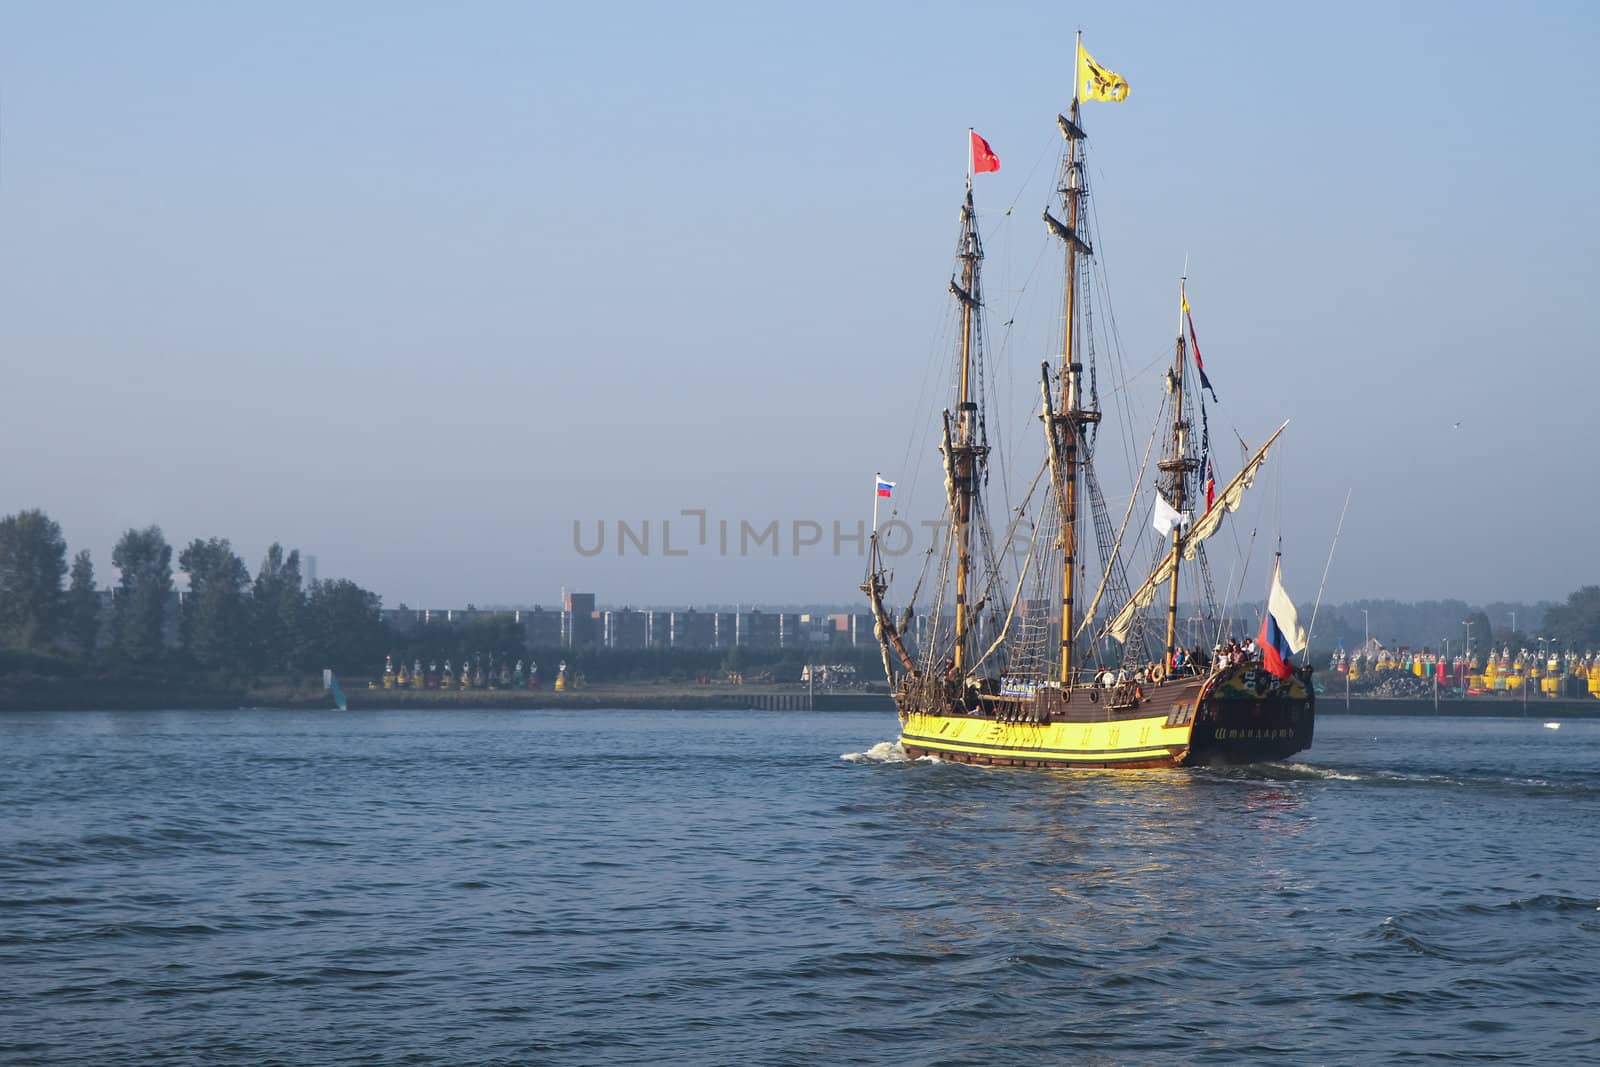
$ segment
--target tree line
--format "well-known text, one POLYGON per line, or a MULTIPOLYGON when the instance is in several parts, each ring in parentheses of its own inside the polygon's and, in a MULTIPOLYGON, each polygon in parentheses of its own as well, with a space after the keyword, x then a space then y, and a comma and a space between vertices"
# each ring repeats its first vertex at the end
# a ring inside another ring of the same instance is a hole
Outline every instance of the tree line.
POLYGON ((0 644, 28 653, 73 657, 97 665, 154 674, 193 669, 227 680, 300 673, 325 667, 370 671, 374 656, 381 662, 387 640, 379 596, 345 579, 305 583, 298 552, 273 543, 253 576, 226 538, 195 539, 177 552, 177 567, 188 579, 189 592, 181 599, 175 596, 174 551, 159 526, 129 529, 118 539, 111 557, 119 576, 105 612, 89 550, 80 550, 69 560, 60 524, 38 509, 0 518, 0 644))
MULTIPOLYGON (((506 615, 393 629, 383 621, 379 596, 346 579, 305 583, 299 551, 272 544, 253 575, 226 538, 194 539, 175 553, 190 590, 181 600, 175 595, 174 551, 159 526, 128 529, 111 554, 118 576, 106 610, 88 549, 70 557, 60 525, 39 509, 0 518, 0 648, 155 676, 198 672, 228 680, 300 675, 330 667, 350 675, 373 676, 390 654, 400 663, 533 658, 550 677, 562 657, 595 681, 712 676, 724 672, 767 672, 784 679, 824 653, 830 661, 856 663, 864 676, 876 677, 877 649, 584 649, 529 648, 522 627, 506 615)), ((1563 604, 1523 608, 1513 632, 1506 604, 1475 608, 1455 599, 1408 604, 1376 599, 1324 608, 1316 636, 1318 645, 1356 647, 1366 637, 1421 646, 1471 636, 1474 646, 1532 645, 1534 633, 1575 649, 1600 649, 1600 584, 1576 589, 1563 604)))
POLYGON ((381 597, 345 579, 304 582, 299 551, 272 544, 253 575, 226 538, 195 539, 175 552, 158 525, 126 530, 111 553, 118 576, 107 611, 88 549, 70 557, 60 525, 38 509, 0 518, 0 646, 41 657, 71 658, 89 667, 161 678, 199 674, 231 682, 317 673, 325 666, 352 677, 377 676, 389 656, 398 664, 537 662, 546 679, 553 679, 561 661, 592 682, 721 677, 730 672, 783 681, 797 680, 806 662, 851 663, 866 677, 876 677, 878 649, 828 648, 637 649, 530 647, 523 627, 509 615, 478 614, 463 620, 392 627, 382 618, 381 597), (175 572, 187 576, 188 593, 176 597, 175 572))

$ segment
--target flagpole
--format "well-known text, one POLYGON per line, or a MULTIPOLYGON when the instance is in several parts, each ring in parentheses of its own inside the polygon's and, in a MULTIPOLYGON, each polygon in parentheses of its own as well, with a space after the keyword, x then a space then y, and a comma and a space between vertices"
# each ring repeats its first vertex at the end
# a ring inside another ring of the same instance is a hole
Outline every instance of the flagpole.
POLYGON ((881 473, 877 473, 875 477, 874 491, 873 498, 874 502, 873 509, 873 535, 875 539, 878 530, 879 511, 878 502, 879 498, 878 485, 881 481, 881 473))
POLYGON ((1082 67, 1081 28, 1076 32, 1075 51, 1075 63, 1073 87, 1073 102, 1077 104, 1082 83, 1081 73, 1082 67))
POLYGON ((969 136, 967 142, 966 188, 968 193, 971 194, 974 169, 974 139, 975 129, 969 126, 969 136))
POLYGON ((1185 326, 1185 316, 1188 308, 1186 296, 1186 265, 1184 272, 1180 277, 1180 305, 1179 320, 1177 332, 1180 341, 1184 340, 1185 326))

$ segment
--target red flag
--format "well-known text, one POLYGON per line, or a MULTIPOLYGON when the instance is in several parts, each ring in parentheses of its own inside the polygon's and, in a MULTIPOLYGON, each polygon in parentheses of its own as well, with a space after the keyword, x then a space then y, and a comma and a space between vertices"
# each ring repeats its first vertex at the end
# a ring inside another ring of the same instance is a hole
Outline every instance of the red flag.
POLYGON ((1215 492, 1215 484, 1213 467, 1208 454, 1205 463, 1205 480, 1206 510, 1208 514, 1214 504, 1215 492))
POLYGON ((995 172, 1000 169, 1000 161, 987 142, 974 131, 969 131, 971 140, 971 154, 974 173, 995 172))

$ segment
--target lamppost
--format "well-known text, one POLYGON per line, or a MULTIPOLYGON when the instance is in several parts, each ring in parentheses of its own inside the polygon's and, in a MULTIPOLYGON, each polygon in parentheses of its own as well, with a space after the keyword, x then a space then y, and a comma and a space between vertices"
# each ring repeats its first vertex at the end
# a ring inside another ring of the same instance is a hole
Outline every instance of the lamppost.
POLYGON ((1532 670, 1525 664, 1522 670, 1521 690, 1523 708, 1522 713, 1525 718, 1527 714, 1528 691, 1532 680, 1532 670))
POLYGON ((1508 613, 1511 620, 1512 638, 1514 642, 1516 639, 1516 634, 1517 630, 1516 625, 1516 612, 1513 610, 1508 613))
POLYGON ((1367 653, 1366 645, 1370 643, 1370 622, 1368 609, 1361 609, 1364 619, 1364 641, 1363 654, 1367 653))
POLYGON ((1470 657, 1472 623, 1469 619, 1463 621, 1465 633, 1464 653, 1470 657))
MULTIPOLYGON (((1438 716, 1438 664, 1434 664, 1434 669, 1431 674, 1434 675, 1434 713, 1438 716)), ((1438 638, 1438 643, 1448 649, 1450 649, 1450 638, 1446 637, 1438 638)))

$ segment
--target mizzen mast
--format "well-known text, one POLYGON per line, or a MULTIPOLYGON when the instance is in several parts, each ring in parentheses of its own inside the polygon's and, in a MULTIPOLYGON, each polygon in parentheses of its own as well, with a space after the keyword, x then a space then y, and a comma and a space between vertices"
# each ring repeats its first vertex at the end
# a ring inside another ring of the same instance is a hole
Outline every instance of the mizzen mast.
MULTIPOLYGON (((1184 277, 1180 282, 1180 310, 1173 368, 1168 372, 1168 390, 1173 398, 1173 420, 1170 455, 1157 464, 1165 476, 1167 499, 1173 511, 1182 514, 1187 500, 1187 485, 1190 475, 1197 469, 1200 461, 1189 455, 1188 433, 1190 428, 1184 409, 1184 393, 1186 366, 1186 344, 1183 309, 1187 307, 1184 277)), ((1167 613, 1164 666, 1170 670, 1176 649, 1178 591, 1182 554, 1180 550, 1185 531, 1182 521, 1174 522, 1171 532, 1172 569, 1167 613)))
MULTIPOLYGON (((1086 139, 1080 124, 1080 60, 1075 68, 1071 117, 1058 116, 1058 125, 1069 146, 1059 189, 1065 223, 1044 211, 1045 224, 1065 244, 1064 333, 1059 410, 1045 413, 1054 466, 1062 524, 1063 558, 1059 682, 1066 687, 1073 679, 1074 596, 1078 548, 1078 499, 1079 453, 1082 428, 1101 419, 1098 411, 1082 408, 1081 363, 1076 361, 1074 346, 1077 288, 1078 254, 1092 255, 1092 246, 1079 235, 1084 163, 1079 144, 1086 139)), ((1075 53, 1081 58, 1081 33, 1075 53)))

